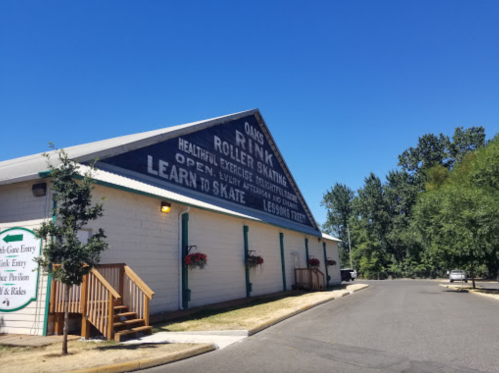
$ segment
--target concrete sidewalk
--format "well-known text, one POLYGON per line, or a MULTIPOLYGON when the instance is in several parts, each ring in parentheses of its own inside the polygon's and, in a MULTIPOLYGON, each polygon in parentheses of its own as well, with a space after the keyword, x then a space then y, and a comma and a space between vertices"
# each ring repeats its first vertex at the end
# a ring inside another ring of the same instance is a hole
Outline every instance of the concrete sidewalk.
POLYGON ((136 339, 123 342, 124 344, 167 343, 211 343, 217 349, 222 349, 240 341, 248 337, 249 334, 247 330, 229 330, 227 331, 208 331, 186 332, 159 332, 149 336, 145 336, 136 339))

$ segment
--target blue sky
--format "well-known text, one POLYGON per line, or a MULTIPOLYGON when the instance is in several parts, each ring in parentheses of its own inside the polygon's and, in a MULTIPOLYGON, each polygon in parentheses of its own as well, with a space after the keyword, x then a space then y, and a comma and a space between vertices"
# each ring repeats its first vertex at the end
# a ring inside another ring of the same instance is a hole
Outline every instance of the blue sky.
POLYGON ((456 126, 484 126, 489 139, 499 131, 499 2, 494 0, 384 1, 127 1, 25 1, 5 0, 0 3, 0 122, 1 134, 0 161, 47 150, 49 140, 63 147, 200 120, 255 108, 260 109, 288 165, 317 220, 323 224, 327 212, 319 205, 323 195, 337 180, 357 190, 371 171, 382 177, 397 166, 397 156, 426 133, 452 134, 456 126))

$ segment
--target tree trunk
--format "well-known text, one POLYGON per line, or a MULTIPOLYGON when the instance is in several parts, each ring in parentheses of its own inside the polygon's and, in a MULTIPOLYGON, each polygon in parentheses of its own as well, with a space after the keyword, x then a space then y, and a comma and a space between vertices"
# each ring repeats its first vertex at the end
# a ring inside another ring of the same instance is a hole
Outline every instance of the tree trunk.
POLYGON ((473 289, 476 289, 475 283, 474 266, 473 261, 471 262, 470 273, 472 281, 473 289))
POLYGON ((65 306, 64 323, 63 332, 62 355, 67 355, 68 353, 67 342, 68 344, 68 331, 69 309, 69 294, 70 288, 69 286, 65 284, 65 296, 64 300, 65 306))

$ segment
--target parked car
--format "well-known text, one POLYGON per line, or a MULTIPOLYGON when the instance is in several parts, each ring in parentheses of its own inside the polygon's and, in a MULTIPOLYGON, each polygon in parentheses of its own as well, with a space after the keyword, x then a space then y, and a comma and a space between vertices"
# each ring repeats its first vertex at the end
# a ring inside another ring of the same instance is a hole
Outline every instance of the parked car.
POLYGON ((343 281, 347 282, 351 280, 351 276, 349 271, 347 270, 341 269, 341 281, 343 281))
POLYGON ((342 281, 348 282, 349 281, 353 281, 357 278, 357 274, 355 270, 350 268, 346 268, 348 269, 341 269, 341 277, 342 281))
POLYGON ((451 283, 455 281, 463 281, 467 283, 468 282, 468 278, 466 272, 462 270, 452 270, 449 275, 449 279, 451 283))

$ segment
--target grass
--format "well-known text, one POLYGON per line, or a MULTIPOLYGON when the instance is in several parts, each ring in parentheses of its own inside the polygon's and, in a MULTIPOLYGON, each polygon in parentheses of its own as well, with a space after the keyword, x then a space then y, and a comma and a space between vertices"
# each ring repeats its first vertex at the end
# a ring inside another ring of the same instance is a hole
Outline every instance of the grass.
POLYGON ((481 289, 470 290, 470 292, 484 296, 495 299, 495 300, 499 300, 499 291, 497 290, 485 289, 481 288, 481 289))
POLYGON ((260 325, 293 313, 305 307, 311 306, 324 301, 344 296, 351 291, 365 285, 349 285, 336 287, 326 291, 313 293, 297 291, 290 295, 289 294, 272 297, 257 297, 249 303, 221 308, 216 308, 208 306, 200 309, 194 313, 182 318, 169 321, 154 325, 153 332, 168 331, 174 332, 191 331, 234 330, 249 330, 256 328, 260 325))
POLYGON ((15 347, 0 345, 0 366, 9 367, 9 371, 28 373, 52 373, 67 372, 79 369, 119 363, 178 352, 191 348, 194 344, 162 344, 124 345, 106 341, 98 342, 70 341, 68 345, 69 354, 61 357, 61 343, 40 347, 15 347))
POLYGON ((483 287, 477 286, 476 285, 476 289, 472 289, 472 285, 465 284, 467 285, 454 284, 456 285, 441 285, 443 286, 454 290, 476 294, 489 297, 494 299, 499 300, 499 290, 482 288, 483 287))
POLYGON ((280 296, 256 298, 250 302, 243 305, 231 306, 220 308, 211 308, 209 307, 203 308, 191 315, 160 324, 155 325, 153 331, 169 331, 176 332, 198 330, 232 330, 247 329, 262 313, 266 314, 288 305, 293 298, 299 297, 305 294, 304 292, 297 292, 290 296, 280 295, 280 296))

